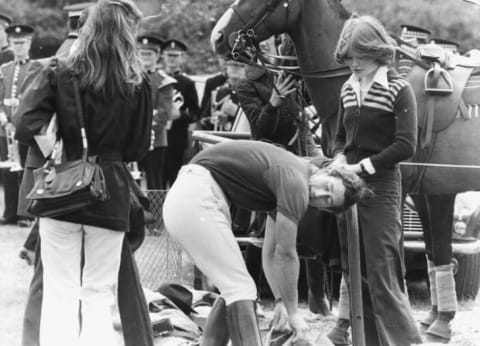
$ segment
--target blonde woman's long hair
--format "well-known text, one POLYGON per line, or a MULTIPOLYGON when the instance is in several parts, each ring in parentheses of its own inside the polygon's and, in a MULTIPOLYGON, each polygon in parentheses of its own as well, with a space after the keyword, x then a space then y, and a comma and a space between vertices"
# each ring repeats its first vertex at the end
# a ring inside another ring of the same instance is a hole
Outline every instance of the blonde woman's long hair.
POLYGON ((132 94, 134 90, 142 81, 142 70, 136 47, 136 34, 138 23, 143 15, 132 0, 100 0, 89 12, 85 23, 81 29, 78 40, 78 48, 67 58, 67 65, 79 77, 81 89, 88 89, 105 100, 109 100, 117 96, 125 97, 132 94))

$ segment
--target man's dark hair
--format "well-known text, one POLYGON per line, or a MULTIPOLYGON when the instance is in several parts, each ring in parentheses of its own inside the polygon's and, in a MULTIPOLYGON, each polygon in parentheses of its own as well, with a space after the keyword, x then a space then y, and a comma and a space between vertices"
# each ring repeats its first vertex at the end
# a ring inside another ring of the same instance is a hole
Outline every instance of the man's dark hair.
POLYGON ((325 170, 330 176, 340 178, 342 181, 345 187, 344 203, 342 206, 330 207, 326 210, 336 213, 343 212, 359 200, 373 197, 374 193, 367 185, 363 179, 356 174, 352 172, 346 170, 342 168, 325 168, 325 170))

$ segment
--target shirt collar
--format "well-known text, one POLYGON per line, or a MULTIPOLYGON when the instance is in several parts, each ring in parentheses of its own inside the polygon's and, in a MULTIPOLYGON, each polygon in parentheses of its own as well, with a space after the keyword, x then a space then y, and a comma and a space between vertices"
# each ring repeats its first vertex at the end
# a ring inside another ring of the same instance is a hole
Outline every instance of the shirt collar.
MULTIPOLYGON (((388 67, 383 65, 377 69, 372 81, 372 85, 375 83, 377 83, 384 87, 384 88, 388 89, 389 85, 387 74, 388 72, 388 67)), ((346 84, 350 84, 354 89, 358 89, 360 88, 359 81, 354 75, 355 74, 351 74, 349 78, 346 82, 346 84)))

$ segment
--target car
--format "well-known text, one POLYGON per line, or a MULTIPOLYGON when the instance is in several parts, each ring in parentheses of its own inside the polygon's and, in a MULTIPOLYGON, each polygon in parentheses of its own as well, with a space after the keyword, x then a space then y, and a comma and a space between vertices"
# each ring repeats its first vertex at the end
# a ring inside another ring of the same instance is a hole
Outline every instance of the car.
MULTIPOLYGON (((478 293, 480 284, 480 192, 476 191, 471 191, 458 194, 455 201, 454 216, 454 222, 452 226, 452 248, 454 255, 456 291, 458 300, 464 300, 475 299, 478 293)), ((427 280, 427 267, 425 257, 425 247, 421 222, 411 199, 408 196, 404 204, 402 220, 403 221, 406 276, 407 281, 422 279, 427 280)))

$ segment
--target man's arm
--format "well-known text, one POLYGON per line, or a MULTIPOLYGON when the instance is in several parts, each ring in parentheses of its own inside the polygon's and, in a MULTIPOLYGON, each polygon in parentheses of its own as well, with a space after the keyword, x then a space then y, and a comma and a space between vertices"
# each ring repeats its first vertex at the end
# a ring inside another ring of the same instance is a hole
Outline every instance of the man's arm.
POLYGON ((281 298, 290 317, 298 312, 298 292, 297 288, 299 272, 299 260, 296 249, 297 225, 281 213, 277 212, 275 221, 269 216, 267 220, 266 230, 264 244, 262 253, 264 270, 267 279, 276 298, 281 298))

